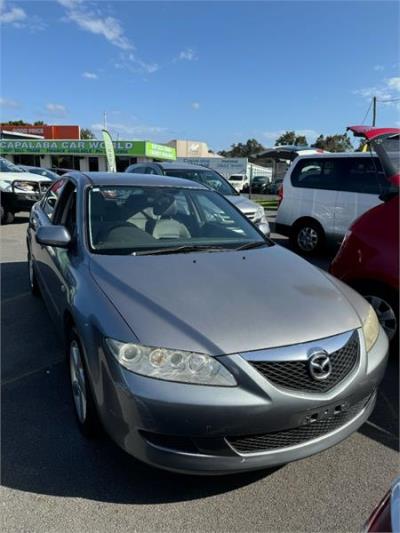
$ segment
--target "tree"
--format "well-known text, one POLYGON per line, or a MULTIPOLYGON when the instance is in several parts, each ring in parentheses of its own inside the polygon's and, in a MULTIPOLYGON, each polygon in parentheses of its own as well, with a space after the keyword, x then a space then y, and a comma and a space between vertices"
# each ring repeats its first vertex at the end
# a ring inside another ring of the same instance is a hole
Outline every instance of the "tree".
POLYGON ((350 151, 354 150, 353 146, 347 134, 337 134, 325 137, 321 134, 316 140, 313 147, 318 148, 332 152, 343 152, 350 151))
POLYGON ((85 128, 83 128, 81 129, 80 138, 83 139, 94 139, 96 138, 94 133, 89 129, 85 128))
POLYGON ((26 122, 22 120, 19 120, 15 121, 9 121, 2 124, 6 125, 21 126, 26 125, 26 122))
POLYGON ((254 137, 253 139, 248 139, 245 144, 242 143, 232 144, 230 150, 223 150, 218 153, 221 155, 224 157, 249 157, 260 152, 264 150, 264 146, 257 141, 254 137))
POLYGON ((33 125, 37 126, 41 126, 45 124, 44 123, 43 121, 35 121, 33 125))
POLYGON ((303 135, 296 135, 296 131, 287 131, 281 135, 275 142, 275 146, 290 145, 300 146, 304 146, 308 144, 307 141, 306 137, 303 135))

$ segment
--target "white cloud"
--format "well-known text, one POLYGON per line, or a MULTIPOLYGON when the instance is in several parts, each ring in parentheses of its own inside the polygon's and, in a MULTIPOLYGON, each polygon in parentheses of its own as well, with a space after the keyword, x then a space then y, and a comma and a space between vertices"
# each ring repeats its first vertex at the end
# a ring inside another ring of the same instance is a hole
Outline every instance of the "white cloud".
POLYGON ((8 5, 5 0, 0 0, 0 24, 8 24, 15 28, 20 29, 26 29, 32 32, 44 30, 47 26, 41 18, 36 15, 28 15, 25 10, 19 7, 15 7, 14 5, 8 5))
POLYGON ((81 0, 57 0, 59 4, 63 6, 66 10, 67 20, 75 23, 82 29, 91 33, 103 36, 108 41, 113 45, 124 50, 130 50, 135 48, 126 36, 123 28, 120 23, 116 18, 108 16, 103 16, 100 10, 92 11, 87 8, 81 0))
POLYGON ((374 66, 373 69, 375 71, 379 72, 384 70, 386 68, 382 65, 378 64, 374 66))
POLYGON ((115 63, 115 67, 137 73, 138 72, 155 73, 159 68, 158 63, 147 63, 139 57, 135 51, 135 45, 127 36, 123 27, 120 21, 114 17, 104 15, 100 8, 96 8, 96 10, 91 10, 85 5, 83 0, 57 0, 59 4, 65 8, 66 12, 66 20, 74 23, 83 30, 93 34, 102 36, 112 45, 124 51, 119 61, 115 63))
MULTIPOLYGON (((118 137, 124 139, 140 139, 149 135, 155 135, 169 131, 168 128, 157 126, 152 126, 140 124, 134 124, 114 123, 108 122, 107 127, 111 134, 114 139, 118 137)), ((91 124, 91 129, 95 132, 100 133, 104 126, 102 123, 91 124)))
POLYGON ((379 86, 373 86, 355 90, 354 89, 353 94, 360 96, 367 100, 371 100, 371 98, 375 96, 382 103, 389 105, 393 105, 392 99, 397 98, 396 92, 400 91, 400 77, 393 77, 384 79, 379 86))
POLYGON ((200 103, 198 101, 194 101, 191 103, 191 107, 195 110, 198 110, 200 107, 200 103))
POLYGON ((11 6, 13 7, 7 7, 5 0, 0 1, 0 22, 3 24, 12 24, 14 25, 26 19, 27 15, 23 8, 17 7, 11 6))
POLYGON ((47 113, 60 117, 65 116, 67 112, 66 108, 64 105, 52 103, 49 103, 45 106, 47 113))
POLYGON ((196 53, 193 49, 189 48, 186 48, 180 52, 177 59, 180 60, 192 61, 196 61, 198 58, 197 54, 196 53))
POLYGON ((394 77, 387 79, 386 82, 389 88, 390 88, 396 91, 400 91, 400 77, 394 77))
POLYGON ((98 75, 95 73, 86 71, 82 73, 82 77, 86 79, 93 80, 94 80, 98 79, 98 75))
POLYGON ((4 98, 0 97, 0 107, 13 109, 18 108, 20 107, 20 103, 15 100, 9 99, 4 98))

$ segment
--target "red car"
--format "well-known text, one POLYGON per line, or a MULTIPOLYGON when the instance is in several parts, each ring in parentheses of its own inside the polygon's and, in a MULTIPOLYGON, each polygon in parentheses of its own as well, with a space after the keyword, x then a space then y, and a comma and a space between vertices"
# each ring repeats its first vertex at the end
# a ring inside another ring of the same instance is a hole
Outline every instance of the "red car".
POLYGON ((388 190, 380 197, 384 202, 365 213, 353 223, 346 235, 340 248, 330 267, 331 273, 357 290, 367 298, 373 306, 384 329, 393 344, 398 342, 399 308, 399 195, 400 175, 399 171, 400 153, 400 129, 388 128, 368 128, 364 126, 354 126, 349 128, 357 135, 366 137, 372 148, 379 156, 388 180, 388 190))

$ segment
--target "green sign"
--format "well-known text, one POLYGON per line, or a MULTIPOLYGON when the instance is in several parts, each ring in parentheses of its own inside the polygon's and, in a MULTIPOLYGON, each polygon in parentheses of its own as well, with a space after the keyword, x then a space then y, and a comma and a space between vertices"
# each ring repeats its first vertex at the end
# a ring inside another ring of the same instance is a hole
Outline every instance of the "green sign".
MULTIPOLYGON (((79 155, 100 155, 105 156, 105 148, 104 141, 92 140, 17 140, 2 139, 0 142, 0 154, 4 155, 9 154, 47 154, 56 155, 60 154, 79 155)), ((176 150, 171 147, 157 144, 146 141, 114 141, 113 144, 116 156, 149 157, 159 159, 163 159, 176 160, 176 150)))

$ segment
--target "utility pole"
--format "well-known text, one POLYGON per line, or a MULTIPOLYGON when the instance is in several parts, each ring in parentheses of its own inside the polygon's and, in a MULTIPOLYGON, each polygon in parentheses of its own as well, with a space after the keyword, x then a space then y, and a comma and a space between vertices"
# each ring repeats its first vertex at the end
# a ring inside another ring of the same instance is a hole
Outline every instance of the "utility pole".
POLYGON ((105 110, 104 113, 104 129, 107 130, 107 114, 105 110))
POLYGON ((377 99, 375 95, 373 98, 372 106, 373 104, 373 111, 372 126, 375 127, 376 123, 376 107, 377 99))

